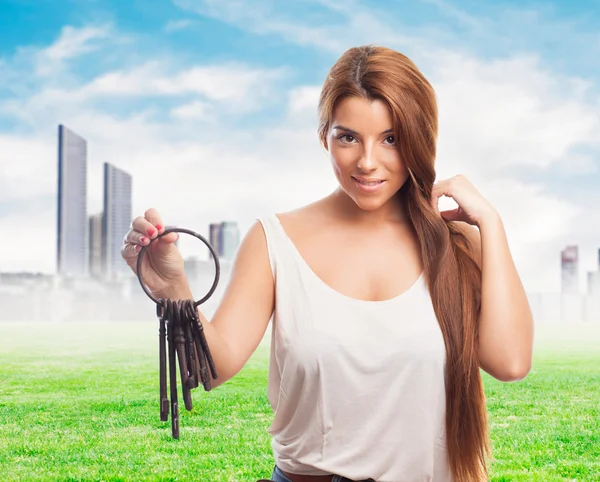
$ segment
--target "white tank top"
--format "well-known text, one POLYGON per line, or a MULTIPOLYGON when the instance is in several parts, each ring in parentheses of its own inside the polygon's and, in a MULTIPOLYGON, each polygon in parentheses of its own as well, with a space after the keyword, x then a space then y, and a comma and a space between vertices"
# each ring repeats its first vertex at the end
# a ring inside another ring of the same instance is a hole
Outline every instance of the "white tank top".
POLYGON ((282 470, 292 473, 310 475, 338 474, 353 480, 372 478, 379 482, 452 482, 447 459, 445 428, 445 346, 423 273, 410 288, 400 295, 386 301, 366 301, 348 297, 333 289, 314 273, 285 232, 276 215, 272 213, 258 219, 264 227, 276 289, 272 329, 268 385, 268 397, 275 415, 270 430, 275 461, 282 470))

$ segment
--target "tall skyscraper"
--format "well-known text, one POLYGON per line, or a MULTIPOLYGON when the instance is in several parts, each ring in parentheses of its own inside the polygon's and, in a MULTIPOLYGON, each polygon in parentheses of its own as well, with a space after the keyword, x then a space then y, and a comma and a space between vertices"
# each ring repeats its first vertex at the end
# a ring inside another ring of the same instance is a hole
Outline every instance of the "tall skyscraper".
POLYGON ((130 275, 132 272, 122 259, 121 254, 123 239, 130 227, 132 219, 132 176, 124 171, 108 163, 104 163, 103 228, 103 249, 102 258, 104 262, 104 274, 107 280, 115 280, 124 275, 130 275))
POLYGON ((89 271, 90 275, 96 278, 102 278, 103 272, 102 247, 102 242, 103 238, 102 234, 103 228, 103 213, 99 213, 89 217, 89 271))
POLYGON ((80 277, 87 275, 88 255, 87 217, 87 141, 64 126, 59 124, 58 131, 58 189, 57 212, 57 271, 59 275, 80 277))
POLYGON ((238 226, 236 222, 224 222, 221 224, 222 236, 222 240, 223 250, 222 257, 225 259, 232 260, 235 256, 240 240, 240 235, 238 226))
POLYGON ((562 293, 576 294, 579 292, 578 283, 578 245, 570 245, 565 247, 561 252, 561 273, 562 287, 561 289, 562 293))

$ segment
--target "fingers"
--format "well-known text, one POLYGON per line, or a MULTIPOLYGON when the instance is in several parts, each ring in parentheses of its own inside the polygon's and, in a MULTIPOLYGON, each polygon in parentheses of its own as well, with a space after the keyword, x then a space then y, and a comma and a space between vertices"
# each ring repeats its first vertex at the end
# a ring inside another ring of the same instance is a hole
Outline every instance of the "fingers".
POLYGON ((439 213, 439 199, 443 196, 450 196, 450 192, 452 185, 452 179, 445 179, 434 183, 431 194, 431 204, 434 209, 439 213))
POLYGON ((125 243, 121 250, 121 254, 124 260, 128 262, 128 263, 135 271, 135 267, 132 261, 136 259, 141 249, 141 245, 130 243, 125 243))
POLYGON ((130 243, 134 244, 147 245, 150 241, 150 237, 146 234, 144 234, 137 230, 133 229, 128 231, 124 239, 124 243, 130 243))
MULTIPOLYGON (((158 235, 159 231, 157 227, 144 216, 138 216, 132 221, 131 225, 132 229, 143 235, 148 236, 151 240, 158 235)), ((159 224, 159 227, 163 229, 162 225, 159 224)))
POLYGON ((179 239, 179 233, 173 232, 172 232, 160 238, 160 242, 167 244, 173 243, 179 239))
MULTIPOLYGON (((164 224, 160 215, 155 208, 150 208, 144 212, 144 216, 147 221, 153 226, 150 226, 157 229, 157 234, 163 233, 164 229, 164 224)), ((148 234, 152 237, 154 236, 148 234)))
MULTIPOLYGON (((121 252, 122 257, 131 265, 140 252, 142 247, 150 244, 151 240, 155 238, 165 230, 164 223, 158 211, 154 208, 147 209, 143 216, 139 216, 134 219, 131 224, 131 228, 124 237, 121 252)), ((178 240, 180 234, 176 233, 170 233, 159 240, 161 244, 170 244, 178 240)))
MULTIPOLYGON (((148 245, 151 241, 151 237, 143 234, 136 230, 130 230, 124 238, 124 243, 128 243, 137 244, 144 246, 148 245)), ((169 244, 174 242, 179 239, 179 233, 170 233, 163 236, 158 240, 162 243, 169 244)))

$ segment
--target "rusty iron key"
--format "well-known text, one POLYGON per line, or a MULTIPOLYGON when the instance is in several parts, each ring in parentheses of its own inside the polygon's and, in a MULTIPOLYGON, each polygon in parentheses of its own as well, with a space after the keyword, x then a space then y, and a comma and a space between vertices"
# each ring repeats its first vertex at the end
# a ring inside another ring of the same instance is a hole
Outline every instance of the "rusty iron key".
POLYGON ((166 321, 165 308, 164 304, 157 305, 157 313, 159 317, 159 374, 160 396, 160 421, 167 421, 169 413, 169 401, 167 397, 166 348, 166 321))

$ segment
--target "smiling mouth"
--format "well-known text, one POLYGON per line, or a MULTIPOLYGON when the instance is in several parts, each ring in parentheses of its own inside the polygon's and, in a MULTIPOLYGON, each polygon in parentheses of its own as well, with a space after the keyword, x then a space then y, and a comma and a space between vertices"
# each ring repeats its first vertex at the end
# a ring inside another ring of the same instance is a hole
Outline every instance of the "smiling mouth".
POLYGON ((383 180, 365 181, 352 176, 353 179, 359 183, 366 186, 376 186, 386 181, 383 180))

